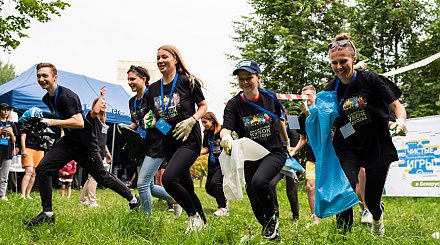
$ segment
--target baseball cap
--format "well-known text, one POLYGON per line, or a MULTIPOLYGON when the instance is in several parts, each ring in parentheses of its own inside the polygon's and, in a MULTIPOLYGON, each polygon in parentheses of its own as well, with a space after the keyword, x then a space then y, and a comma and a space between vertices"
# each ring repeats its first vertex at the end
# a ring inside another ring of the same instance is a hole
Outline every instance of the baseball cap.
POLYGON ((10 110, 13 108, 8 104, 6 103, 0 103, 0 109, 5 109, 6 108, 10 110))
POLYGON ((256 61, 252 60, 242 60, 237 64, 236 68, 233 72, 233 75, 237 75, 239 70, 245 70, 251 73, 260 74, 261 72, 261 71, 256 61))

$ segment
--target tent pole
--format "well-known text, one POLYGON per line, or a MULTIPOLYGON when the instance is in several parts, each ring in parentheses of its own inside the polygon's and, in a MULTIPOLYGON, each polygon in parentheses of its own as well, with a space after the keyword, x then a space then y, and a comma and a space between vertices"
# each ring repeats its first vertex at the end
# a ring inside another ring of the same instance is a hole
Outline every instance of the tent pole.
POLYGON ((114 154, 113 156, 114 151, 115 137, 116 129, 115 131, 116 127, 116 125, 117 124, 113 123, 113 131, 111 152, 112 158, 110 164, 110 173, 113 173, 113 167, 112 169, 114 158, 114 154))

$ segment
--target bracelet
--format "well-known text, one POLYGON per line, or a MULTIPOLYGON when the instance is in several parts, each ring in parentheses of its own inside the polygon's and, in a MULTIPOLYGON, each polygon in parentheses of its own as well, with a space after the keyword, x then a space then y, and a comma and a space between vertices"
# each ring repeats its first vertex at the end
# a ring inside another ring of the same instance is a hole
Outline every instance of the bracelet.
POLYGON ((192 115, 191 117, 197 122, 197 119, 192 115))

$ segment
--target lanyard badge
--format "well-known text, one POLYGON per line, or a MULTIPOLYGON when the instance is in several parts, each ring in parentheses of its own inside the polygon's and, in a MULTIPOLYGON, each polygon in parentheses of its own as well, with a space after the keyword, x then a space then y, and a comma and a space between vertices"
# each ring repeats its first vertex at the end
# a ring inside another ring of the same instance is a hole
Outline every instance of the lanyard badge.
POLYGON ((156 123, 156 127, 161 133, 165 135, 169 132, 172 127, 169 123, 168 123, 162 118, 167 116, 169 107, 171 103, 173 94, 175 89, 176 83, 178 76, 178 75, 177 71, 173 80, 171 91, 170 91, 168 103, 165 106, 164 96, 163 81, 163 77, 161 80, 161 105, 163 113, 164 116, 159 119, 156 123))

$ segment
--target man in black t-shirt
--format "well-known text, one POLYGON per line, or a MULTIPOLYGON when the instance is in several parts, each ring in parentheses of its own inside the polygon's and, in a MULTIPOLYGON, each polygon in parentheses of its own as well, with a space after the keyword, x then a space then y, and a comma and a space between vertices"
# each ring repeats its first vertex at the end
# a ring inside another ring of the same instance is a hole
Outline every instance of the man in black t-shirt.
POLYGON ((111 189, 129 201, 129 205, 131 209, 136 209, 140 206, 139 198, 131 194, 130 190, 119 180, 115 176, 104 169, 99 151, 98 142, 96 137, 92 131, 92 125, 84 117, 82 113, 82 106, 78 96, 74 92, 67 88, 57 84, 57 71, 54 65, 47 63, 41 63, 37 65, 37 80, 40 86, 48 92, 43 96, 43 101, 49 108, 56 119, 43 119, 41 120, 49 126, 61 127, 64 132, 64 136, 59 139, 53 147, 44 157, 36 169, 38 185, 42 202, 43 211, 35 217, 24 222, 28 227, 36 226, 45 222, 50 223, 55 223, 55 217, 52 211, 52 194, 51 173, 62 168, 65 164, 73 159, 85 169, 100 184, 111 189))

